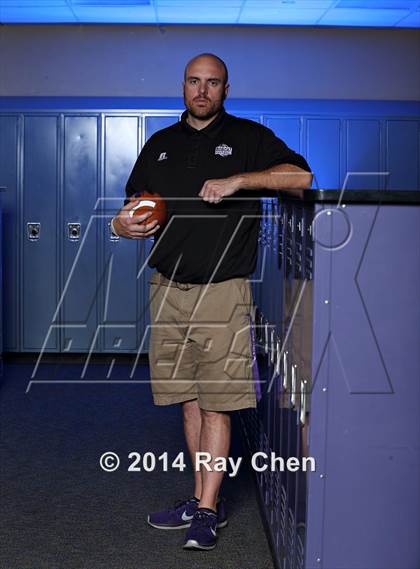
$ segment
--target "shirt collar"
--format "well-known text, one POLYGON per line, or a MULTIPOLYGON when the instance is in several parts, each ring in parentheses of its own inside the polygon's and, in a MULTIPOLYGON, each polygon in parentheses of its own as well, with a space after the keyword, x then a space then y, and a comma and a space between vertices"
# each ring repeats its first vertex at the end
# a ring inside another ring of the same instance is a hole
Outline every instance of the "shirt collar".
POLYGON ((189 134, 193 134, 198 133, 207 135, 211 138, 215 138, 219 133, 226 119, 227 114, 223 106, 218 115, 207 126, 202 129, 196 129, 187 122, 188 110, 184 111, 181 116, 181 125, 184 131, 189 134))

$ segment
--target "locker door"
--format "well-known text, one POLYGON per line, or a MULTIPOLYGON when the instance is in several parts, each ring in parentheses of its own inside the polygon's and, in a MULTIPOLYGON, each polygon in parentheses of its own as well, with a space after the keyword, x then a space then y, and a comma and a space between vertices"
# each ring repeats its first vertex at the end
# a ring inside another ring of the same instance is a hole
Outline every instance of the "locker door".
MULTIPOLYGON (((139 343, 142 348, 142 352, 148 352, 150 317, 148 296, 149 288, 149 278, 152 271, 148 266, 147 261, 154 242, 152 237, 141 242, 139 252, 139 267, 143 267, 141 278, 139 280, 139 301, 142 308, 142 320, 143 324, 139 336, 139 343)), ((171 116, 147 116, 145 119, 145 138, 146 140, 157 131, 178 122, 178 115, 171 116)))
POLYGON ((97 264, 97 241, 98 229, 95 215, 95 206, 98 194, 97 155, 97 116, 65 116, 64 121, 64 176, 62 204, 63 208, 63 224, 60 230, 63 240, 63 291, 62 314, 62 350, 79 352, 88 350, 94 338, 97 324, 98 273, 97 264))
POLYGON ((170 126, 178 122, 179 118, 178 114, 166 116, 145 116, 145 141, 149 138, 156 132, 160 130, 170 126))
POLYGON ((117 351, 121 352, 135 350, 137 346, 137 327, 141 328, 141 308, 138 297, 138 252, 141 248, 141 244, 133 240, 113 237, 107 226, 111 217, 122 207, 125 196, 125 186, 130 173, 139 153, 138 142, 139 120, 134 116, 106 116, 105 121, 105 137, 104 160, 105 181, 104 188, 106 215, 102 225, 105 238, 104 243, 104 270, 109 276, 108 283, 104 295, 103 309, 100 314, 100 318, 104 326, 104 351, 109 352, 117 351))
POLYGON ((4 269, 3 284, 3 350, 8 351, 19 351, 19 346, 19 323, 18 301, 19 297, 18 272, 18 257, 20 232, 18 202, 19 204, 18 187, 18 168, 17 164, 18 148, 18 126, 19 120, 18 116, 0 116, 0 186, 5 186, 7 190, 2 192, 0 199, 2 207, 3 225, 2 244, 7 243, 7 246, 3 246, 3 265, 4 269))
POLYGON ((348 180, 345 187, 352 190, 361 189, 374 189, 379 190, 385 182, 384 177, 377 174, 380 170, 380 122, 377 120, 349 120, 347 124, 347 131, 346 166, 344 174, 344 179, 348 173, 348 180))
POLYGON ((58 351, 58 338, 57 329, 49 327, 55 324, 54 316, 58 305, 58 277, 57 264, 58 252, 57 209, 57 138, 58 122, 56 116, 26 116, 24 124, 23 187, 23 225, 21 229, 23 236, 22 297, 23 326, 22 335, 22 351, 39 351, 44 345, 47 351, 58 351))
POLYGON ((340 187, 340 120, 336 119, 308 119, 307 124, 307 146, 308 150, 307 159, 314 173, 314 187, 325 189, 336 189, 340 187))
POLYGON ((292 117, 288 118, 284 117, 266 117, 265 122, 266 126, 272 130, 280 138, 293 150, 296 152, 301 152, 301 119, 292 117))
POLYGON ((261 118, 259 115, 255 114, 250 114, 246 112, 238 111, 239 112, 234 111, 233 110, 231 114, 232 114, 237 117, 243 118, 254 121, 254 122, 261 123, 261 118))
POLYGON ((420 188, 418 156, 419 157, 420 144, 419 127, 418 121, 403 121, 392 120, 387 121, 386 160, 387 165, 386 170, 391 173, 384 188, 395 190, 412 190, 420 188))

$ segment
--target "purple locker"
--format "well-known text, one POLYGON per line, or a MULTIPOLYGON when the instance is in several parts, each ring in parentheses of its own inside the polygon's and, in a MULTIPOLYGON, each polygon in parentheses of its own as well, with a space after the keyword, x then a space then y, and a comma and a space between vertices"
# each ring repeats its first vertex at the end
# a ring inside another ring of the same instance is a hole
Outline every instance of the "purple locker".
MULTIPOLYGON (((312 456, 316 462, 315 472, 281 472, 258 474, 262 511, 265 516, 277 567, 284 569, 418 569, 420 565, 420 353, 420 191, 355 191, 307 190, 299 200, 280 194, 284 215, 283 254, 281 247, 276 253, 281 271, 276 293, 282 296, 283 352, 279 376, 273 385, 278 407, 271 406, 268 418, 263 402, 252 416, 252 428, 260 432, 259 441, 266 441, 267 420, 271 449, 284 458, 312 456), (297 311, 299 318, 291 323, 293 291, 305 284, 297 311), (293 370, 296 392, 292 400, 293 370), (267 499, 267 479, 270 491, 267 499)), ((271 368, 266 357, 259 360, 263 375, 271 368)), ((249 438, 251 451, 264 450, 256 439, 249 438)), ((245 432, 250 430, 250 414, 242 413, 245 432)), ((265 313, 265 322, 274 322, 277 315, 265 313)))
POLYGON ((317 459, 317 471, 309 476, 306 558, 305 568, 340 569, 414 569, 420 566, 420 465, 420 305, 418 298, 420 287, 420 192, 363 192, 346 192, 339 207, 336 192, 327 192, 322 203, 316 203, 314 267, 312 376, 313 384, 310 420, 310 453, 317 459))

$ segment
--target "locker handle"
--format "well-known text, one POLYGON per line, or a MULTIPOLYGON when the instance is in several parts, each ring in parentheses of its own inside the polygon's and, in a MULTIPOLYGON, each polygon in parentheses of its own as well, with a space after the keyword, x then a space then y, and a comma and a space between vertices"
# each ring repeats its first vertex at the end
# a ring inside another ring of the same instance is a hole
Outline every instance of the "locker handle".
POLYGON ((271 332, 270 343, 270 363, 272 364, 274 363, 274 359, 275 347, 274 349, 275 341, 275 332, 272 328, 271 332))
POLYGON ((283 385, 284 389, 287 389, 288 387, 288 367, 287 356, 288 352, 286 350, 283 355, 283 385))
POLYGON ((281 350, 280 341, 281 340, 277 339, 276 344, 276 358, 275 371, 275 375, 278 376, 280 375, 280 360, 281 362, 280 354, 281 350))
POLYGON ((306 409, 307 405, 306 398, 306 380, 302 381, 302 379, 300 383, 301 385, 301 399, 300 418, 300 422, 304 425, 306 421, 306 409))
POLYGON ((70 241, 77 241, 80 239, 81 231, 81 224, 79 223, 75 223, 71 222, 67 224, 68 228, 68 237, 70 241))
POLYGON ((28 222, 27 225, 27 235, 29 240, 31 241, 35 241, 39 239, 40 237, 41 224, 38 222, 28 222))
POLYGON ((291 403, 294 407, 296 403, 296 399, 297 379, 297 365, 293 363, 292 368, 292 377, 291 398, 291 403))
POLYGON ((269 348, 268 339, 268 321, 267 321, 264 326, 264 345, 265 343, 264 350, 265 354, 268 354, 268 346, 269 348))

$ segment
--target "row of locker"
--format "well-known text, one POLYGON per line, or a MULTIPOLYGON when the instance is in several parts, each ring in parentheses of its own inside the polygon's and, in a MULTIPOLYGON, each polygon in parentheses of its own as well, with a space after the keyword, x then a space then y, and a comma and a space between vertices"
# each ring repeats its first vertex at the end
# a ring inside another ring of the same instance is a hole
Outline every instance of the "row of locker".
POLYGON ((348 195, 341 202, 340 191, 311 193, 303 201, 282 197, 282 203, 265 201, 260 236, 259 265, 253 279, 261 397, 256 408, 239 412, 250 454, 260 451, 287 459, 313 457, 316 463, 315 471, 266 470, 256 474, 262 507, 279 569, 297 569, 362 567, 366 568, 407 569, 418 566, 420 547, 417 537, 420 526, 418 499, 420 464, 417 449, 419 426, 420 364, 417 347, 420 341, 420 306, 417 301, 420 282, 419 248, 420 238, 420 192, 383 192, 372 197, 369 191, 348 195), (394 535, 394 540, 384 540, 386 535, 394 535))
MULTIPOLYGON (((291 457, 301 460, 309 454, 308 441, 308 426, 310 410, 312 333, 311 325, 312 316, 313 236, 313 208, 289 203, 280 203, 275 200, 264 200, 259 247, 259 263, 254 276, 253 294, 255 305, 254 319, 256 332, 260 389, 261 395, 257 408, 240 412, 248 448, 251 453, 261 451, 270 457, 272 453, 286 460, 291 457), (271 289, 270 283, 277 283, 275 295, 271 289)), ((303 569, 305 556, 306 518, 306 473, 300 469, 296 472, 267 469, 256 476, 276 555, 281 569, 303 569)))
MULTIPOLYGON (((48 112, 0 113, 0 185, 8 187, 3 196, 5 251, 5 279, 4 350, 17 351, 129 352, 147 349, 147 342, 141 344, 148 321, 146 302, 148 273, 146 260, 152 241, 136 243, 112 239, 108 226, 109 220, 122 203, 125 183, 142 145, 156 131, 177 121, 180 115, 174 111, 152 115, 145 113, 48 112)), ((385 166, 392 172, 387 178, 389 187, 410 188, 417 184, 418 168, 415 150, 418 146, 418 123, 410 118, 395 119, 281 116, 248 114, 248 118, 263 121, 292 148, 306 156, 316 175, 316 182, 326 187, 335 187, 347 180, 347 188, 367 187, 374 189, 383 186, 386 177, 374 175, 345 176, 345 172, 379 171, 385 166)))

